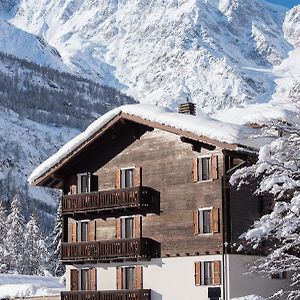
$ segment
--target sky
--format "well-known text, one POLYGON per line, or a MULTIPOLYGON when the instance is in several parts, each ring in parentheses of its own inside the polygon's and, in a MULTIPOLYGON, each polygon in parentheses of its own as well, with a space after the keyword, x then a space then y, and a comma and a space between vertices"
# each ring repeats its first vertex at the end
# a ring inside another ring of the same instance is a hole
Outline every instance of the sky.
POLYGON ((300 0, 267 0, 270 2, 291 8, 292 7, 298 4, 300 4, 300 0))

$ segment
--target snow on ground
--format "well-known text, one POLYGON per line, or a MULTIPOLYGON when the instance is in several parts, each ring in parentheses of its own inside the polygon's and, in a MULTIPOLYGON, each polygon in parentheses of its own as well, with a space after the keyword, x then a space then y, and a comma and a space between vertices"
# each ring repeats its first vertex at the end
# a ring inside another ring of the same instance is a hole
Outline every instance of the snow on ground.
POLYGON ((202 113, 195 116, 176 113, 167 108, 144 104, 137 104, 133 105, 125 105, 115 109, 103 115, 89 126, 85 131, 74 138, 66 144, 56 153, 35 169, 28 179, 29 183, 33 183, 38 178, 53 167, 74 150, 83 143, 101 128, 120 113, 124 113, 142 118, 156 123, 165 125, 196 134, 200 136, 205 136, 219 141, 234 144, 249 145, 258 145, 260 141, 254 139, 257 138, 259 131, 252 128, 232 124, 218 121, 202 113))
POLYGON ((61 291, 65 289, 64 285, 60 282, 61 278, 53 277, 30 276, 28 275, 14 275, 0 274, 0 298, 9 297, 15 297, 36 296, 59 295, 61 291))
POLYGON ((237 298, 233 298, 230 300, 263 300, 265 299, 260 296, 254 295, 250 295, 246 296, 237 298))

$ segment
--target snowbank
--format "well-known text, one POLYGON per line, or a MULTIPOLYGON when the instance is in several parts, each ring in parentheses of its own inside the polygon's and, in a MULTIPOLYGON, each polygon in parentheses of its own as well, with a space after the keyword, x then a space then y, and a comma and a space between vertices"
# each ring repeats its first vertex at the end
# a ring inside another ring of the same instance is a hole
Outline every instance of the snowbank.
POLYGON ((250 295, 246 296, 237 298, 230 299, 233 300, 263 300, 265 299, 260 296, 254 295, 250 295))
POLYGON ((122 112, 134 116, 140 117, 146 120, 169 126, 196 134, 200 136, 205 136, 218 141, 233 144, 243 144, 247 145, 247 141, 250 136, 257 136, 259 131, 247 127, 219 121, 209 117, 203 113, 200 113, 196 116, 179 114, 167 108, 144 104, 135 104, 133 105, 125 105, 115 109, 105 114, 94 122, 83 132, 63 146, 59 151, 49 158, 34 170, 27 180, 31 183, 54 166, 65 157, 85 141, 116 116, 122 112))
POLYGON ((14 275, 0 274, 0 298, 11 297, 39 296, 55 295, 59 295, 61 291, 65 289, 64 285, 60 282, 60 278, 54 277, 29 276, 27 275, 14 275))

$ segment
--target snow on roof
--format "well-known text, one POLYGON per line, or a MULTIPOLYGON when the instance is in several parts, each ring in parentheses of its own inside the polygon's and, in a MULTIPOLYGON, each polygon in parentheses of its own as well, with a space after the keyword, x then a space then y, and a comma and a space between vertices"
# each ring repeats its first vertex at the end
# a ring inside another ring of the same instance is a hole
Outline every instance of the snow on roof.
POLYGON ((165 125, 201 136, 204 136, 224 143, 249 146, 248 140, 250 136, 257 136, 258 132, 257 130, 243 126, 222 122, 211 118, 203 113, 199 112, 197 116, 180 114, 169 109, 168 108, 144 104, 135 104, 133 105, 126 105, 113 109, 102 116, 95 121, 83 132, 68 142, 57 152, 36 168, 29 177, 28 181, 30 184, 43 175, 89 138, 116 116, 122 113, 142 118, 142 119, 163 125, 165 125))

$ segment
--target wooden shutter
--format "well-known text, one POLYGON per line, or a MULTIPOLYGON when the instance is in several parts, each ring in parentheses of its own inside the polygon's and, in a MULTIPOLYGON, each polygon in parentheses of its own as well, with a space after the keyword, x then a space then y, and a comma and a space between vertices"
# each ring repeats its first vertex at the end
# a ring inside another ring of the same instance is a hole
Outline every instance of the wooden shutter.
POLYGON ((218 156, 216 155, 212 155, 211 158, 211 177, 213 180, 218 179, 218 156))
POLYGON ((77 223, 75 222, 76 223, 72 223, 72 242, 77 242, 77 223))
POLYGON ((134 172, 134 185, 135 187, 139 187, 142 186, 142 168, 140 167, 135 167, 134 172))
POLYGON ((217 260, 213 262, 214 266, 214 284, 216 285, 220 285, 221 283, 221 276, 220 272, 221 268, 221 261, 217 260))
POLYGON ((122 271, 123 271, 122 267, 117 267, 116 270, 116 277, 117 285, 117 289, 120 290, 123 288, 122 283, 122 271))
POLYGON ((198 166, 198 158, 195 158, 193 161, 193 180, 194 182, 198 182, 199 181, 198 166))
POLYGON ((88 241, 95 241, 96 239, 96 220, 93 220, 89 222, 88 227, 88 241))
POLYGON ((97 191, 98 191, 98 176, 91 174, 90 175, 90 192, 97 191))
POLYGON ((75 291, 79 290, 78 279, 78 273, 79 273, 77 269, 71 269, 70 272, 70 283, 71 281, 70 287, 71 291, 75 291))
POLYGON ((142 289, 143 287, 143 281, 142 266, 136 266, 135 271, 136 269, 136 289, 142 289))
POLYGON ((219 233, 219 209, 217 208, 213 208, 212 211, 212 219, 213 233, 219 233))
POLYGON ((137 215, 134 217, 135 225, 135 238, 140 238, 142 235, 142 216, 137 215))
POLYGON ((196 237, 199 233, 199 213, 198 209, 196 210, 194 210, 193 214, 194 230, 194 234, 196 237))
POLYGON ((96 291, 97 289, 97 269, 95 268, 91 268, 89 272, 90 272, 90 290, 92 291, 96 291))
POLYGON ((121 171, 119 168, 117 171, 116 169, 115 176, 115 188, 118 189, 121 187, 121 171))
POLYGON ((201 262, 195 262, 195 284, 196 286, 200 286, 201 284, 201 262))
POLYGON ((121 220, 122 219, 118 218, 116 220, 116 238, 119 239, 121 238, 121 220))

